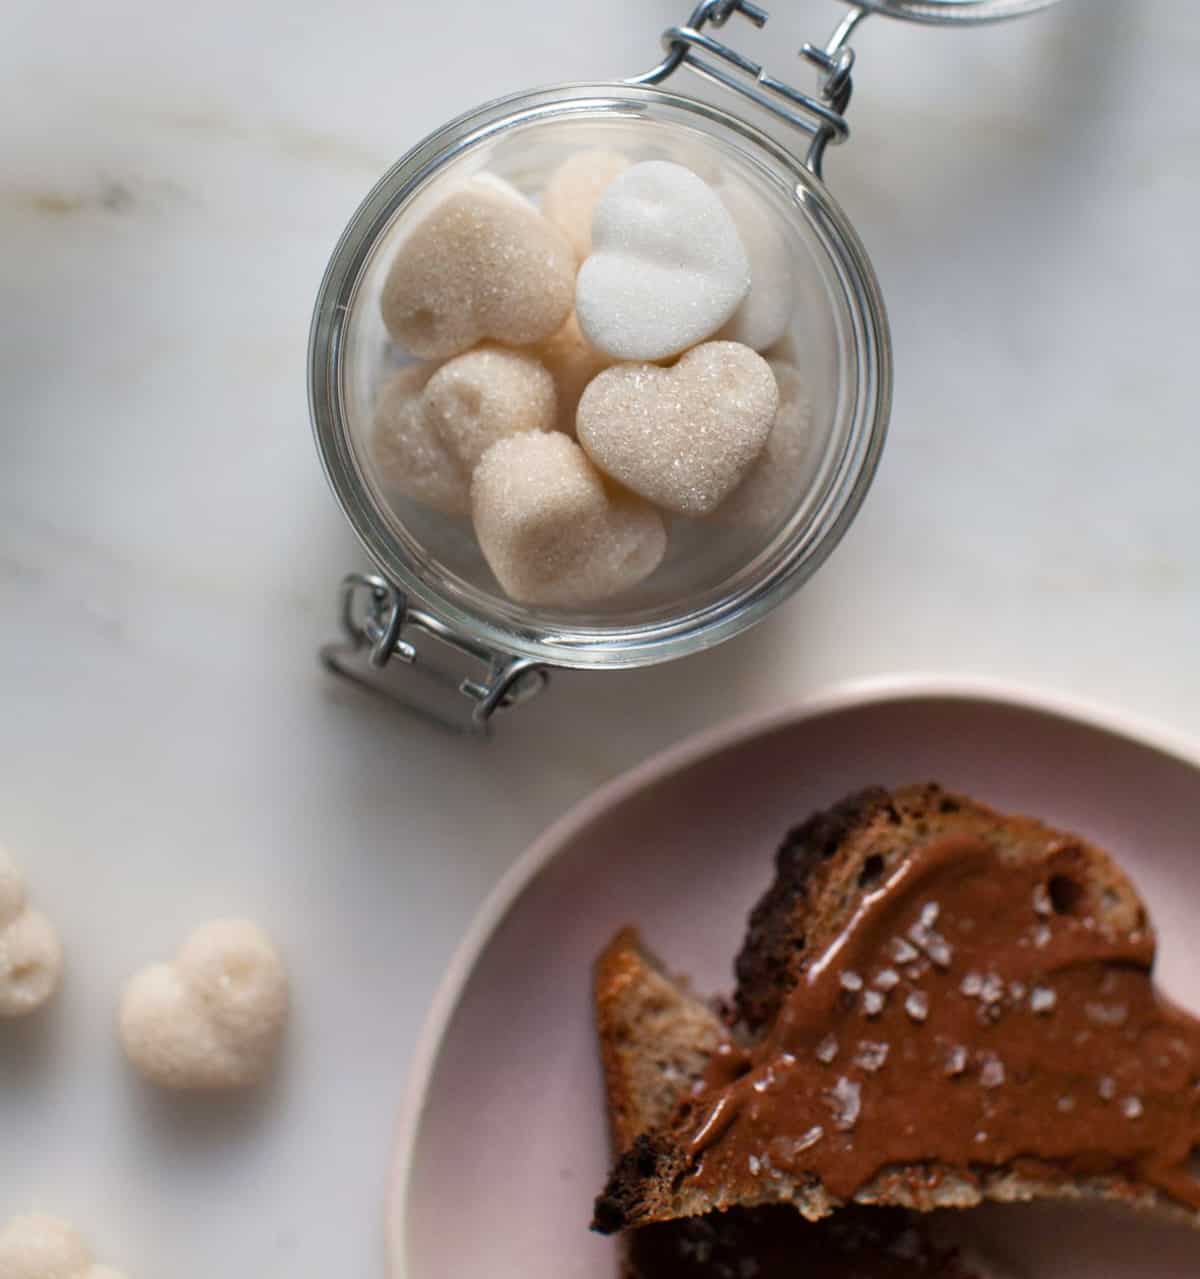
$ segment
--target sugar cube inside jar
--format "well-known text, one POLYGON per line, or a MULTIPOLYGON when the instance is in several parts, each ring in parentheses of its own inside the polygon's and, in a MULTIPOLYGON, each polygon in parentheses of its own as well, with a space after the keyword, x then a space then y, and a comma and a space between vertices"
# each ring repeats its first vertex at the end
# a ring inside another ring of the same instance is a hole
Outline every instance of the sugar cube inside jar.
POLYGON ((759 584, 824 558, 868 481, 887 415, 867 348, 887 339, 876 297, 855 297, 875 287, 864 258, 846 265, 848 226, 835 223, 794 174, 798 161, 768 165, 741 138, 656 100, 644 112, 589 100, 581 91, 575 109, 514 115, 447 150, 385 210, 380 188, 369 241, 362 245, 336 345, 340 447, 370 508, 368 545, 386 538, 427 593, 514 631, 628 632, 758 604, 759 584))

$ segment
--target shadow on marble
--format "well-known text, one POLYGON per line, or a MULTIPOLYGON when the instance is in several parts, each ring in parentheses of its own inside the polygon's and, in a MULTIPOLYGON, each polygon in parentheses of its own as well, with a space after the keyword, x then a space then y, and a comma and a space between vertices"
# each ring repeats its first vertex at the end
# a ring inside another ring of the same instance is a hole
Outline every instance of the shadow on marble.
POLYGON ((43 1078, 51 1063, 65 1051, 63 1031, 62 1000, 57 996, 49 1005, 26 1017, 0 1022, 0 1089, 29 1088, 43 1078))
POLYGON ((156 1156, 192 1159, 206 1151, 223 1152, 229 1147, 253 1142, 285 1106, 286 1080, 275 1075, 253 1088, 222 1094, 171 1092, 148 1082, 129 1068, 122 1070, 126 1120, 132 1140, 155 1149, 156 1156))

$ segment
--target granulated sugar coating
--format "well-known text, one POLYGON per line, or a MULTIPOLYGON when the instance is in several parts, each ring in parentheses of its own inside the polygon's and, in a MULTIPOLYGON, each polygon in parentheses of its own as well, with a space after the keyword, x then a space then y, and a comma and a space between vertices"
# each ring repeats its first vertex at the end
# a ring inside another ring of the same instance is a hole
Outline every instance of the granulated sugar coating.
POLYGON ((711 513, 736 489, 765 447, 777 414, 779 394, 770 365, 745 345, 714 341, 693 349, 668 370, 649 364, 615 366, 597 376, 585 390, 576 416, 579 439, 594 463, 620 483, 670 512, 697 517, 711 513))
POLYGON ((21 1017, 35 1012, 53 997, 60 984, 63 965, 62 947, 56 930, 47 917, 28 904, 24 879, 4 848, 0 845, 0 1019, 21 1017))
POLYGON ((685 167, 662 160, 636 164, 607 187, 597 204, 592 225, 593 250, 580 268, 576 290, 576 307, 582 332, 595 346, 622 360, 656 360, 671 357, 712 336, 730 319, 750 289, 750 266, 733 220, 711 187, 685 167))
POLYGON ((68 1222, 42 1213, 27 1213, 10 1219, 0 1230, 0 1279, 123 1279, 122 1275, 111 1267, 94 1262, 90 1250, 80 1235, 68 1222))
POLYGON ((443 445, 453 454, 465 476, 469 477, 487 449, 499 439, 528 430, 544 431, 554 429, 558 415, 557 394, 553 377, 533 355, 488 344, 447 361, 432 375, 421 394, 428 420, 443 445))
POLYGON ((787 330, 794 306, 795 284, 789 247, 781 229, 760 201, 742 184, 728 180, 716 189, 719 198, 732 217, 748 256, 751 282, 749 293, 718 335, 725 339, 742 342, 761 352, 778 342, 787 330))
POLYGON ((250 920, 218 918, 192 931, 172 961, 150 964, 128 980, 121 997, 118 1025, 122 1047, 133 1066, 147 1079, 163 1087, 192 1091, 215 1091, 254 1086, 267 1076, 278 1054, 289 1012, 289 983, 281 957, 266 934, 250 920))
POLYGON ((530 433, 504 439, 488 450, 476 471, 472 486, 472 507, 476 534, 484 556, 505 592, 513 599, 530 604, 568 607, 592 604, 637 584, 658 566, 666 549, 666 529, 656 510, 633 495, 610 491, 578 445, 558 432, 548 434, 530 433))
POLYGON ((620 153, 604 149, 593 149, 573 154, 550 174, 543 193, 542 207, 546 216, 563 231, 580 261, 587 257, 592 247, 592 219, 597 202, 607 187, 631 166, 629 159, 620 153))
POLYGON ((450 514, 465 514, 469 509, 469 476, 440 437, 426 414, 422 392, 436 370, 436 365, 417 365, 402 370, 385 385, 376 408, 371 448, 380 481, 385 489, 450 514))
POLYGON ((579 400, 588 383, 600 372, 612 365, 612 358, 591 345, 580 330, 576 316, 572 310, 563 326, 547 341, 531 348, 553 377, 556 385, 558 400, 558 428, 574 437, 576 412, 579 400))
POLYGON ((714 512, 713 518, 723 523, 767 530, 774 528, 794 509, 803 493, 805 473, 808 468, 813 436, 813 408, 799 372, 787 363, 770 361, 779 392, 779 407, 766 446, 740 485, 714 512))
POLYGON ((553 334, 564 322, 572 302, 575 259, 564 234, 534 208, 477 179, 440 202, 401 240, 383 287, 381 305, 383 320, 392 338, 410 354, 423 358, 443 358, 464 352, 484 338, 493 338, 516 346, 541 341, 553 334))

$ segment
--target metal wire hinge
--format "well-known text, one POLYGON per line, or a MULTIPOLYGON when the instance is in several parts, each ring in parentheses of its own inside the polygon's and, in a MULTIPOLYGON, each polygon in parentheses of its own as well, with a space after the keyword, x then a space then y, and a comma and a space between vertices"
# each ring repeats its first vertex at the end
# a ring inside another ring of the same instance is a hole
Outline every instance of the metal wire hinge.
POLYGON ((547 671, 532 660, 502 656, 458 635, 433 615, 411 605, 402 591, 378 575, 351 573, 343 579, 340 592, 340 613, 343 638, 320 649, 320 658, 328 670, 374 691, 383 692, 429 720, 460 732, 487 733, 493 713, 523 703, 541 691, 549 681, 547 671), (414 629, 486 669, 479 678, 456 674, 405 637, 414 629), (413 676, 422 676, 430 691, 443 694, 433 703, 417 697, 413 685, 385 679, 382 672, 394 662, 413 668, 413 676))
POLYGON ((685 25, 668 28, 662 38, 666 54, 662 61, 647 73, 630 79, 628 83, 651 85, 661 83, 682 66, 741 95, 812 137, 805 163, 810 170, 820 176, 824 152, 829 143, 840 144, 850 135, 845 113, 851 96, 854 53, 846 42, 860 22, 868 15, 866 10, 853 5, 825 45, 804 44, 799 55, 819 70, 818 97, 806 94, 768 73, 761 65, 705 32, 706 25, 721 29, 731 16, 739 14, 761 29, 770 15, 751 0, 701 0, 685 25))

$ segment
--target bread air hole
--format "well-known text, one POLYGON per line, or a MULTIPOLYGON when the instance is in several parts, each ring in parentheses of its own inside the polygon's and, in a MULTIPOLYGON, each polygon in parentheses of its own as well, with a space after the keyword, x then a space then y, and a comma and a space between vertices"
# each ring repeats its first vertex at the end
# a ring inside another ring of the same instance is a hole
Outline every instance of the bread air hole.
POLYGON ((864 861, 858 876, 858 884, 860 888, 865 888, 875 883, 883 873, 885 863, 883 857, 878 854, 871 854, 864 861))
POLYGON ((1084 897, 1084 891, 1081 885, 1072 877, 1062 874, 1055 874, 1048 880, 1047 889, 1051 903, 1055 912, 1061 915, 1072 915, 1077 911, 1084 897))

